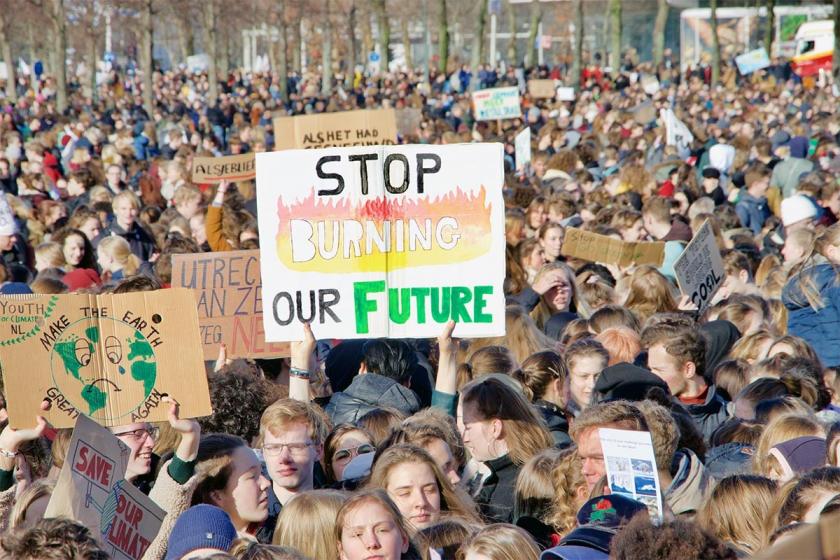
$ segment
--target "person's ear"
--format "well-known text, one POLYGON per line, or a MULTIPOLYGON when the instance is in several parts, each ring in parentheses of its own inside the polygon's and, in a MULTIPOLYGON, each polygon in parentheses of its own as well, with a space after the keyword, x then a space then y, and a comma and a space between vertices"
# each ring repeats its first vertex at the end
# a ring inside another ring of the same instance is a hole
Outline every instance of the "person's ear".
POLYGON ((697 373, 696 368, 696 364, 691 361, 687 361, 683 366, 683 375, 686 380, 693 379, 697 373))
POLYGON ((409 548, 410 542, 409 538, 407 534, 401 530, 402 544, 401 552, 404 554, 408 552, 409 548))
POLYGON ((498 419, 493 419, 491 422, 491 427, 493 435, 497 439, 502 439, 504 435, 504 426, 502 421, 498 419))
POLYGON ((743 270, 739 271, 738 276, 741 282, 745 284, 749 282, 749 272, 746 270, 743 270))
POLYGON ((316 453, 317 461, 322 462, 323 462, 324 456, 324 447, 323 443, 321 443, 314 447, 316 453))

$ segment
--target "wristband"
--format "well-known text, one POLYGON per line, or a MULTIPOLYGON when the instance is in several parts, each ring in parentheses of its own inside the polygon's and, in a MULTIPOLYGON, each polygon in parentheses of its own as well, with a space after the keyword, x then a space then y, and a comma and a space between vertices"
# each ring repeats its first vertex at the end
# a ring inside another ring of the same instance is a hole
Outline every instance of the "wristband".
POLYGON ((302 379, 309 380, 311 376, 311 372, 307 370, 301 369, 302 368, 291 367, 289 373, 291 377, 302 379))
POLYGON ((0 456, 7 458, 13 459, 15 458, 17 454, 13 452, 0 448, 0 456))

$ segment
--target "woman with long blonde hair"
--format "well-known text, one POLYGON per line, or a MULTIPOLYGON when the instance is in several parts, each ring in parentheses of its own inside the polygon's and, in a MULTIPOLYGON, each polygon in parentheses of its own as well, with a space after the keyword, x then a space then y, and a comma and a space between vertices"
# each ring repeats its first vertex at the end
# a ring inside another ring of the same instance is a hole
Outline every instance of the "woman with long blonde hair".
MULTIPOLYGON (((505 312, 506 328, 506 335, 498 337, 482 338, 471 340, 466 352, 470 358, 480 349, 489 346, 501 346, 508 349, 516 363, 521 363, 529 356, 537 352, 556 349, 556 342, 547 336, 523 308, 518 305, 508 305, 505 312)), ((468 361, 464 355, 463 360, 468 361)))
POLYGON ((577 511, 588 501, 589 491, 587 483, 582 473, 582 463, 576 448, 572 447, 561 451, 552 472, 552 481, 554 496, 548 522, 562 538, 577 526, 577 511))
POLYGON ((97 249, 98 263, 102 271, 102 276, 105 281, 111 280, 114 281, 120 280, 136 274, 141 264, 140 259, 132 253, 129 243, 124 238, 114 235, 102 239, 99 243, 97 249))
POLYGON ((634 312, 642 323, 656 313, 677 311, 677 305, 674 299, 672 283, 653 266, 646 265, 636 268, 628 280, 628 292, 623 306, 634 312))
POLYGON ((272 541, 276 545, 292 547, 310 558, 338 558, 338 551, 336 541, 334 537, 336 518, 339 511, 348 498, 348 493, 336 490, 314 490, 298 494, 284 506, 278 518, 272 541))
POLYGON ((464 544, 456 557, 459 560, 537 560, 540 554, 540 550, 529 534, 521 528, 512 525, 499 523, 490 525, 480 530, 464 544))

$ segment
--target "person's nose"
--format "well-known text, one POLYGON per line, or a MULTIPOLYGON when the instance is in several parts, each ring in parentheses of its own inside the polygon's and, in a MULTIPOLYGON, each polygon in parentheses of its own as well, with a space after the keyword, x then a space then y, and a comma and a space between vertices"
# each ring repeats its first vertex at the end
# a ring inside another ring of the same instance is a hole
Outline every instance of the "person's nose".
POLYGON ((376 550, 381 548, 381 544, 378 539, 375 530, 372 528, 364 532, 364 543, 365 547, 369 550, 376 550))
POLYGON ((454 468, 449 470, 447 474, 448 478, 453 485, 456 485, 460 483, 461 479, 456 470, 454 468))
POLYGON ((414 509, 419 510, 430 510, 430 502, 425 494, 422 489, 416 489, 413 501, 413 505, 414 509))
POLYGON ((265 490, 269 488, 271 485, 271 483, 267 477, 261 474, 260 477, 259 482, 259 486, 261 490, 265 490))

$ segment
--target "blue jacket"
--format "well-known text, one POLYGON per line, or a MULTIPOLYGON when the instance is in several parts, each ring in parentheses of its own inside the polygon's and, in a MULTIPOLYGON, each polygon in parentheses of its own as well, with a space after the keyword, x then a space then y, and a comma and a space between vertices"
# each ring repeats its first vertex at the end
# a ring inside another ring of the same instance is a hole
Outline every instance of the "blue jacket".
POLYGON ((765 222, 771 214, 766 197, 756 198, 745 191, 734 208, 744 228, 748 228, 756 235, 760 233, 765 222))
POLYGON ((800 337, 812 346, 825 367, 840 365, 840 279, 834 266, 829 263, 822 263, 805 269, 787 282, 782 293, 782 301, 788 310, 788 333, 800 337), (810 282, 819 293, 823 301, 823 307, 817 310, 810 306, 802 290, 802 282, 810 282))

